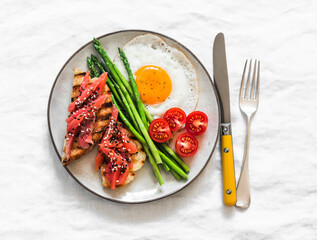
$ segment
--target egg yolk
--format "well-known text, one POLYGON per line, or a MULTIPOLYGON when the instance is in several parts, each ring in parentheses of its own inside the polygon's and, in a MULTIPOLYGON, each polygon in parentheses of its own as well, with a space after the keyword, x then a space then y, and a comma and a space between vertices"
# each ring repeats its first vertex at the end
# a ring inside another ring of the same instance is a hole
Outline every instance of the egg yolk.
POLYGON ((142 67, 135 72, 136 81, 142 102, 152 105, 164 102, 170 94, 172 90, 172 84, 171 80, 169 76, 165 70, 159 67, 152 65, 147 65, 142 67))

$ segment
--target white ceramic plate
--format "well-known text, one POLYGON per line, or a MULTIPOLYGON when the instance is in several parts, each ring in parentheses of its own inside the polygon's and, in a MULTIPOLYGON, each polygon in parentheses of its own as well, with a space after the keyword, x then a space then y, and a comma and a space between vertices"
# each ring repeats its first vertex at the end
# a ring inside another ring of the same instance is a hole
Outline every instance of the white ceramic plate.
MULTIPOLYGON (((161 34, 153 32, 140 30, 127 30, 107 34, 98 38, 108 53, 110 57, 114 58, 116 56, 118 47, 122 47, 128 41, 138 35, 148 33, 155 34, 164 39, 168 45, 179 49, 185 54, 195 67, 199 83, 199 101, 196 109, 205 112, 209 119, 209 124, 206 132, 197 138, 199 142, 199 148, 197 154, 190 158, 184 159, 186 163, 190 166, 189 178, 186 182, 185 180, 177 181, 171 173, 167 173, 161 168, 162 176, 164 180, 164 185, 160 186, 155 178, 150 165, 148 161, 141 170, 137 171, 133 182, 123 187, 113 190, 107 189, 102 186, 100 173, 94 174, 94 161, 96 154, 96 149, 65 167, 68 173, 83 187, 93 193, 103 198, 114 201, 125 203, 140 203, 147 202, 163 198, 179 191, 185 187, 195 179, 202 171, 208 162, 215 148, 218 138, 220 122, 219 105, 214 86, 210 77, 205 68, 195 55, 179 42, 161 34)), ((70 98, 72 89, 73 73, 73 68, 76 67, 85 71, 87 70, 86 57, 95 52, 92 42, 89 42, 82 47, 72 55, 64 65, 58 74, 51 90, 48 105, 48 125, 53 145, 60 160, 63 147, 66 124, 65 120, 68 114, 67 107, 70 102, 70 98)))

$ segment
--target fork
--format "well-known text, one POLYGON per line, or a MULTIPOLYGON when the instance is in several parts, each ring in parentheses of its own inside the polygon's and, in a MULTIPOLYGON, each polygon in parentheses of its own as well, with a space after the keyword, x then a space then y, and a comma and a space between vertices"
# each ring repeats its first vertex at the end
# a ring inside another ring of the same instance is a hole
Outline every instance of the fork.
POLYGON ((248 68, 248 74, 246 84, 245 81, 245 76, 248 63, 248 60, 246 60, 243 73, 240 89, 240 93, 239 100, 240 109, 246 117, 247 121, 247 129, 244 154, 242 168, 240 175, 239 181, 237 187, 237 199, 236 206, 242 208, 248 208, 250 204, 250 196, 249 173, 248 167, 249 159, 249 152, 250 132, 251 120, 256 112, 258 108, 259 99, 260 67, 260 61, 255 60, 253 71, 252 81, 250 85, 250 81, 252 68, 252 58, 248 68))

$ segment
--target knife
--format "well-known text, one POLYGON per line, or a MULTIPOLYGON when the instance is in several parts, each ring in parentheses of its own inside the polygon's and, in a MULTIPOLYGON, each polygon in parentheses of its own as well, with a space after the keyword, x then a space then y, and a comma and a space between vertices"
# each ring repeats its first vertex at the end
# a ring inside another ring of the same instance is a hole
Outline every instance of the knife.
POLYGON ((231 130, 230 102, 229 88, 227 67, 225 45, 224 36, 223 32, 216 35, 213 48, 213 55, 214 77, 215 84, 217 92, 219 97, 221 109, 221 145, 222 163, 223 185, 223 197, 225 205, 230 206, 235 205, 236 201, 236 187, 235 178, 234 163, 231 130))

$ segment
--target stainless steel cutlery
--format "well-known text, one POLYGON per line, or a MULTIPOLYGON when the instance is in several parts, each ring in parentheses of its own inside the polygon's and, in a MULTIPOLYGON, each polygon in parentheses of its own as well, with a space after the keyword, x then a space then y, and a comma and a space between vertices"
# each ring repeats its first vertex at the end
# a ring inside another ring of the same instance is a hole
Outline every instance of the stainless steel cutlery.
POLYGON ((249 151, 250 135, 250 131, 251 121, 258 108, 259 100, 260 74, 260 61, 255 60, 253 67, 252 64, 252 60, 249 61, 249 67, 248 65, 248 61, 247 59, 244 69, 241 84, 239 101, 240 109, 246 117, 247 123, 247 130, 246 135, 244 155, 243 159, 242 168, 237 188, 237 201, 236 206, 242 208, 248 208, 250 204, 250 195, 249 172, 248 164, 249 162, 249 151), (245 76, 247 71, 247 77, 245 76))

